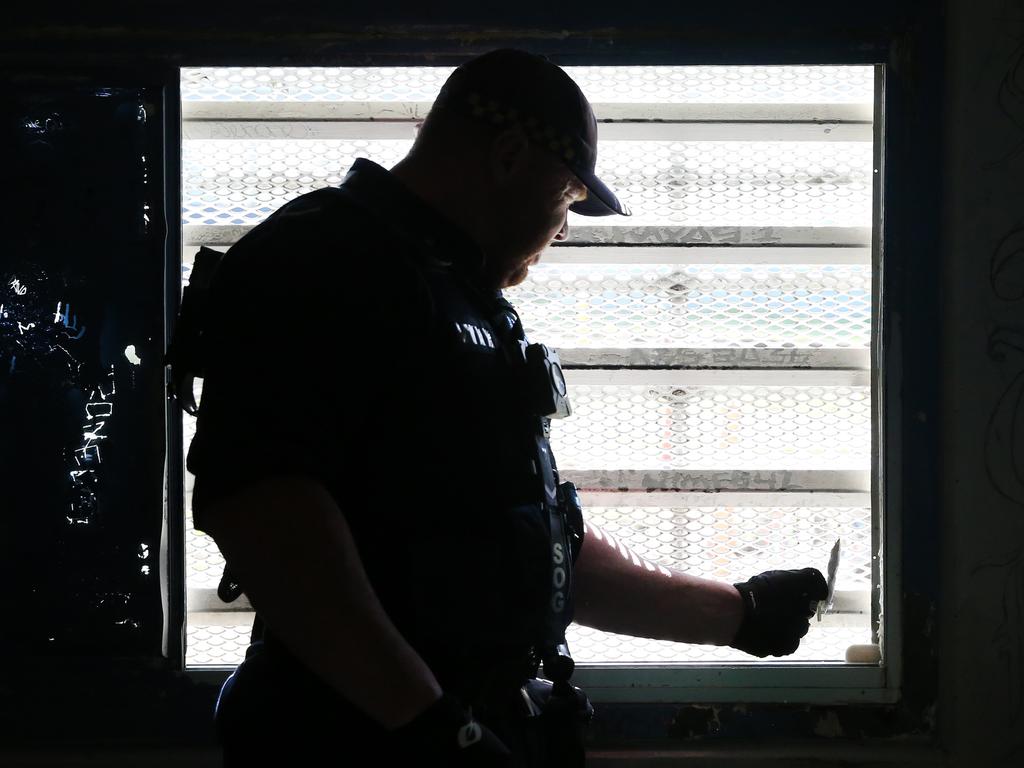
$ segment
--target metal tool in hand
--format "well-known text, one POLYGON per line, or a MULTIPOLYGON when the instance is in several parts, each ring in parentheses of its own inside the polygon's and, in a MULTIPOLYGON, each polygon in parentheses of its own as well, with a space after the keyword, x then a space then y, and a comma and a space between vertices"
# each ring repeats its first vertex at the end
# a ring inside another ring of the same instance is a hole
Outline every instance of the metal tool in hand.
POLYGON ((823 601, 818 601, 814 607, 817 615, 817 621, 820 622, 823 614, 832 609, 834 600, 837 573, 840 557, 841 543, 841 539, 837 539, 831 550, 830 556, 827 568, 827 598, 823 601))

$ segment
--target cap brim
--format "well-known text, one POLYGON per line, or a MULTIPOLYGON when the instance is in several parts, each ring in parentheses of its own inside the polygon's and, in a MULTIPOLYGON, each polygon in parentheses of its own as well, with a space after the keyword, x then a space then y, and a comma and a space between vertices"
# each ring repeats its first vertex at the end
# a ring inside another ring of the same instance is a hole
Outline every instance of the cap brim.
POLYGON ((585 171, 581 172, 574 170, 574 174, 579 178, 588 189, 588 194, 585 199, 570 206, 569 210, 584 216, 601 216, 616 215, 631 216, 631 210, 617 198, 610 188, 593 174, 585 171))

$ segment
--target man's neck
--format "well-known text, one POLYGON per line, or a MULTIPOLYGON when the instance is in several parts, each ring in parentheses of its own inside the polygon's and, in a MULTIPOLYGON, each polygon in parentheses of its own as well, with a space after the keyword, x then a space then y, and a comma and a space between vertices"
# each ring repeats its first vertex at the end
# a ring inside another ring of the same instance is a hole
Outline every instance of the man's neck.
MULTIPOLYGON (((466 180, 450 168, 440 168, 432 167, 411 155, 407 156, 390 169, 391 174, 405 185, 407 189, 457 227, 468 236, 483 250, 482 239, 478 234, 481 223, 478 213, 480 209, 480 200, 466 180)), ((481 275, 489 290, 498 290, 489 286, 495 279, 481 275)))
POLYGON ((422 161, 418 161, 411 156, 407 156, 393 167, 389 171, 414 194, 428 205, 475 239, 475 233, 472 223, 475 217, 473 205, 465 200, 465 188, 450 184, 453 171, 427 167, 422 161))

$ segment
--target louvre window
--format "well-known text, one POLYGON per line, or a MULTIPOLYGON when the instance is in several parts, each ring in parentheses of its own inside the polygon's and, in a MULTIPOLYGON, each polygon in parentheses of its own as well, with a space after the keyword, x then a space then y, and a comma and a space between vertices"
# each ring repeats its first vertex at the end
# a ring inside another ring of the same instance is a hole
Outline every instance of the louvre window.
MULTIPOLYGON (((570 240, 551 246, 525 283, 507 291, 531 338, 557 348, 565 365, 575 415, 553 424, 552 441, 563 474, 580 486, 588 519, 650 561, 712 578, 737 582, 765 569, 816 566, 824 572, 833 541, 844 542, 834 610, 813 624, 798 653, 783 660, 758 660, 730 649, 639 639, 573 626, 568 637, 582 674, 609 697, 642 699, 645 688, 706 686, 710 669, 724 670, 725 688, 768 700, 781 676, 729 678, 740 662, 758 670, 796 670, 784 685, 859 690, 884 687, 884 665, 865 668, 844 663, 848 646, 882 642, 879 550, 884 531, 878 502, 877 371, 872 369, 879 277, 875 253, 878 178, 875 68, 868 66, 648 66, 567 68, 594 106, 600 125, 598 173, 634 212, 632 217, 585 218, 570 214, 570 240)), ((226 248, 290 198, 338 182, 358 156, 389 167, 401 159, 451 67, 380 68, 204 68, 182 70, 184 283, 199 245, 226 248)), ((188 608, 187 665, 235 665, 247 645, 251 614, 244 600, 226 607, 214 595, 223 562, 211 539, 187 526, 188 608)), ((186 416, 186 446, 194 427, 186 416)))

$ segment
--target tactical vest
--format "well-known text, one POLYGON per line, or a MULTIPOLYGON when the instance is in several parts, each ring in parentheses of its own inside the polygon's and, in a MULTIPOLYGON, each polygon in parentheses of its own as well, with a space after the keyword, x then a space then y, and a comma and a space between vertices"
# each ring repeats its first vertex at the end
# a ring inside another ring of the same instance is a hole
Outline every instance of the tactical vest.
MULTIPOLYGON (((409 385, 437 389, 422 400, 437 409, 417 419, 407 442, 412 448, 438 455, 411 456, 417 467, 408 474, 410 488, 393 491, 406 508, 419 496, 430 501, 420 512, 409 510, 378 543, 390 551, 372 559, 380 573, 389 559, 405 576, 392 591, 382 590, 381 603, 429 664, 530 645, 552 679, 567 679, 573 668, 563 635, 572 618, 572 565, 582 545, 584 524, 574 486, 561 482, 548 440, 550 418, 569 415, 564 379, 555 352, 528 342, 515 309, 498 293, 489 295, 476 289, 457 264, 447 262, 408 234, 396 231, 394 223, 349 185, 329 190, 372 216, 413 253, 434 309, 429 320, 436 345, 437 372, 409 385)), ((168 357, 175 393, 191 393, 190 377, 203 372, 202 333, 206 288, 220 254, 204 248, 185 294, 168 357)), ((226 572, 219 593, 224 600, 236 598, 241 589, 226 572)), ((365 540, 380 539, 380 529, 350 520, 359 547, 361 530, 371 530, 365 540)), ((376 487, 373 493, 388 497, 388 487, 376 487)))

